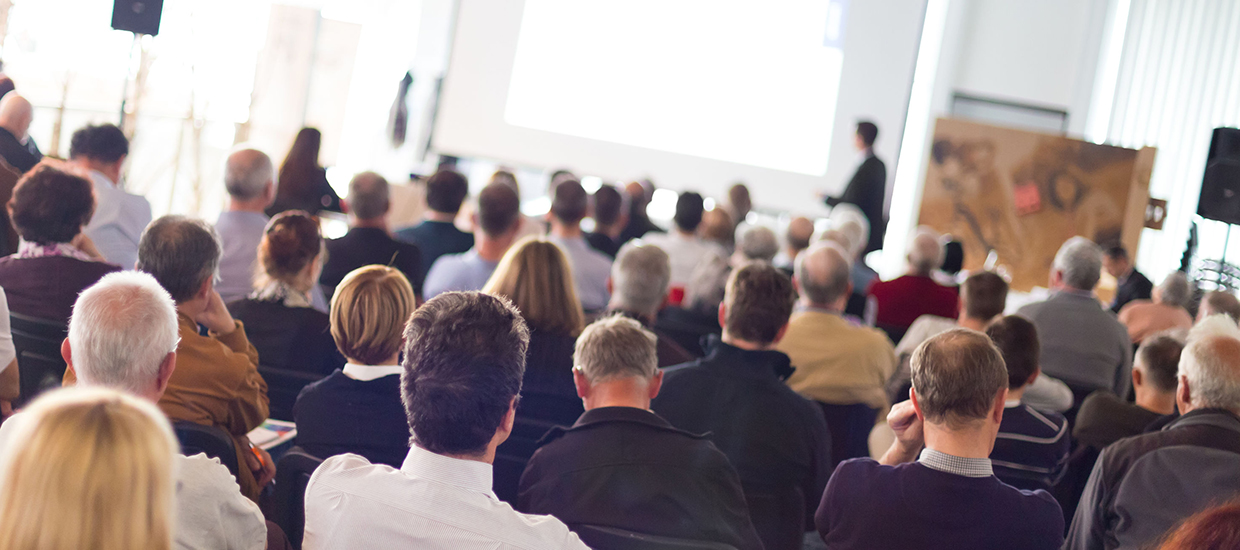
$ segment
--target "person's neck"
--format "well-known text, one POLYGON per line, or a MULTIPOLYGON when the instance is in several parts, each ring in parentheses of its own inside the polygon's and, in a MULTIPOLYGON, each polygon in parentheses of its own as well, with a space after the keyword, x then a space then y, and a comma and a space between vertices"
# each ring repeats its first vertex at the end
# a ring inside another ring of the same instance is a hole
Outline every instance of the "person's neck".
POLYGON ((265 198, 260 198, 245 200, 230 198, 228 207, 228 211, 235 212, 241 212, 264 213, 265 209, 271 203, 265 198))
POLYGON ((624 378, 590 385, 590 395, 582 400, 587 411, 604 407, 627 407, 648 410, 650 406, 649 387, 648 382, 638 377, 628 377, 624 378))
POLYGON ((957 322, 960 327, 982 332, 986 327, 988 320, 977 319, 970 317, 966 314, 962 313, 957 322))
POLYGON ((501 260, 511 246, 513 238, 512 235, 497 237, 493 237, 481 231, 475 232, 475 251, 482 260, 490 262, 497 262, 501 260))
POLYGON ((906 275, 912 277, 916 277, 927 278, 931 277, 931 272, 926 272, 910 269, 906 275))
POLYGON ((451 223, 455 222, 456 213, 450 213, 431 210, 427 210, 424 215, 424 219, 428 221, 451 223))
POLYGON ((1008 402, 1020 402, 1024 394, 1027 389, 1028 385, 1027 385, 1014 389, 1009 389, 1006 400, 1008 402))
POLYGON ((190 300, 176 303, 175 307, 177 312, 186 316, 192 319, 197 319, 206 309, 207 304, 205 299, 195 298, 190 300))
POLYGON ((580 238, 584 235, 580 226, 580 222, 572 223, 564 222, 553 218, 551 222, 551 234, 562 239, 571 239, 580 238))
POLYGON ((355 228, 368 228, 381 229, 385 231, 387 230, 386 217, 378 217, 380 218, 364 219, 354 218, 352 225, 355 228))
POLYGON ((102 163, 90 158, 82 157, 75 159, 71 159, 71 163, 76 165, 84 169, 94 171, 100 173, 109 180, 113 186, 119 186, 119 174, 112 170, 112 166, 107 164, 102 163))
POLYGON ((692 239, 696 238, 696 233, 693 231, 687 231, 679 227, 675 229, 677 235, 687 239, 692 239))
POLYGON ((844 309, 838 302, 834 304, 815 303, 807 299, 803 299, 799 301, 803 308, 806 308, 834 313, 843 313, 844 309))
POLYGON ((495 458, 497 444, 489 444, 485 452, 475 455, 446 454, 445 452, 442 456, 462 460, 481 462, 489 465, 493 465, 495 458))
POLYGON ((749 351, 760 351, 769 350, 772 346, 771 342, 763 344, 733 337, 724 328, 721 338, 722 342, 737 348, 749 351))
POLYGON ((1140 407, 1149 411, 1163 415, 1173 414, 1175 411, 1176 402, 1174 393, 1164 393, 1142 388, 1138 388, 1134 390, 1135 394, 1135 404, 1140 407))
POLYGON ((989 458, 994 445, 995 433, 988 425, 980 423, 976 426, 955 430, 942 425, 925 422, 924 429, 925 447, 950 455, 963 458, 989 458))
POLYGON ((595 233, 601 234, 605 235, 614 240, 618 239, 623 230, 623 226, 619 224, 615 224, 608 226, 596 226, 595 233))

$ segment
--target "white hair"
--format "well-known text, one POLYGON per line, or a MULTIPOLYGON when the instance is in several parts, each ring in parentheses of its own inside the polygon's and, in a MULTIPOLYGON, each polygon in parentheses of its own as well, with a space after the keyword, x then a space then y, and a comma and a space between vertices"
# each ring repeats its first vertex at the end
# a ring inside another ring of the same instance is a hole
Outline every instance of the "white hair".
POLYGON ((1103 251, 1097 244, 1083 237, 1078 236, 1068 239, 1061 247, 1054 258, 1052 269, 1062 273, 1064 284, 1077 290, 1090 291, 1096 286, 1101 275, 1103 251))
POLYGON ((1222 408, 1240 411, 1240 328, 1227 315, 1210 315, 1197 324, 1189 333, 1187 344, 1181 356, 1177 374, 1186 377, 1191 393, 1191 403, 1194 408, 1222 408))
POLYGON ((915 273, 927 274, 942 266, 945 258, 945 248, 938 233, 926 226, 920 226, 916 231, 909 243, 907 253, 910 266, 915 273))
POLYGON ((240 200, 246 200, 256 198, 263 193, 268 183, 275 181, 275 174, 273 162, 268 155, 256 149, 248 148, 241 148, 234 151, 228 156, 225 164, 224 179, 226 189, 230 196, 240 200))
POLYGON ((831 305, 848 292, 851 264, 847 251, 833 241, 816 243, 797 257, 794 269, 799 290, 811 304, 827 306, 831 305))
POLYGON ((68 331, 72 362, 77 377, 83 384, 105 386, 135 393, 140 395, 152 386, 161 364, 168 354, 175 351, 179 342, 179 329, 175 305, 170 295, 150 274, 134 271, 110 273, 82 292, 75 303, 68 331))
POLYGON ((1161 302, 1170 305, 1183 307, 1187 304, 1192 295, 1191 285, 1185 273, 1177 271, 1167 276, 1158 287, 1159 298, 1161 302))
POLYGON ((851 258, 858 258, 868 244, 870 229, 869 220, 859 208, 852 204, 842 203, 833 208, 829 220, 829 229, 839 230, 846 235, 851 243, 847 248, 851 258))
POLYGON ((746 258, 752 260, 771 261, 779 252, 779 240, 774 231, 765 226, 746 223, 741 223, 738 227, 735 234, 735 246, 746 258))
POLYGON ((612 266, 611 275, 613 286, 611 302, 612 307, 625 310, 642 315, 651 315, 656 314, 665 301, 670 281, 670 259, 666 252, 654 245, 644 243, 639 240, 626 244, 619 252, 612 266))

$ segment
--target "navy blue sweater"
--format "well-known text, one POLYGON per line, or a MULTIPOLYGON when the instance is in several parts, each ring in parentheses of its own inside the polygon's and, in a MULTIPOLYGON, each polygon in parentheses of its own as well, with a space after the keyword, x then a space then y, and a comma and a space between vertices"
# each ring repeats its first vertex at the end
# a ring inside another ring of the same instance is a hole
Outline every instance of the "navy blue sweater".
POLYGON ((408 452, 410 440, 410 431, 400 392, 400 376, 393 374, 370 381, 360 381, 349 378, 339 369, 329 376, 304 388, 300 394, 294 407, 294 417, 298 432, 297 445, 316 457, 322 458, 347 453, 356 453, 375 463, 400 468, 408 452))

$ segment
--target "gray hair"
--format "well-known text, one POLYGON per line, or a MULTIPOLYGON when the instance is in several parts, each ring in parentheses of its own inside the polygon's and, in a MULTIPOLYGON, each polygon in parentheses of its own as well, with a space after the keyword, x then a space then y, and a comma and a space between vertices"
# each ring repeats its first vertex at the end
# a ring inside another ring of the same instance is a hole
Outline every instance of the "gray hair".
POLYGON ((987 418, 999 392, 1008 387, 1008 374, 1001 352, 985 334, 967 329, 955 328, 929 339, 916 348, 910 360, 913 388, 928 423, 944 423, 953 429, 987 418))
POLYGON ((1068 239, 1061 247, 1054 258, 1052 269, 1062 273, 1064 283, 1068 286, 1077 290, 1090 291, 1096 286, 1101 275, 1103 251, 1097 244, 1083 237, 1078 236, 1068 239))
POLYGON ((798 256, 795 264, 794 271, 801 294, 813 304, 824 305, 832 304, 849 291, 850 273, 850 264, 846 251, 832 242, 819 242, 798 256))
POLYGON ((389 183, 381 176, 374 172, 362 172, 353 177, 349 185, 348 204, 353 215, 357 218, 363 220, 370 220, 380 218, 388 212, 390 205, 389 183))
POLYGON ((263 194, 268 183, 273 183, 275 179, 275 173, 272 161, 268 155, 256 149, 245 148, 234 151, 228 156, 225 164, 224 181, 227 192, 232 197, 239 200, 247 200, 256 198, 263 194))
POLYGON ((1191 392, 1191 405, 1195 408, 1222 408, 1240 412, 1240 329, 1227 315, 1213 315, 1201 321, 1190 331, 1187 344, 1180 358, 1178 374, 1186 378, 1191 392))
POLYGON ((574 364, 585 376, 590 383, 594 384, 632 377, 638 377, 648 380, 657 373, 657 337, 636 321, 619 315, 599 319, 586 327, 577 340, 574 353, 574 364))
POLYGON ((1165 304, 1182 307, 1186 305, 1191 297, 1192 292, 1190 283, 1186 274, 1180 271, 1176 271, 1167 276, 1157 288, 1160 302, 1165 304))
POLYGON ((775 232, 768 227, 746 223, 742 223, 736 230, 735 239, 736 249, 742 253, 746 258, 752 260, 771 261, 779 252, 779 241, 775 232))
POLYGON ((68 330, 72 362, 76 375, 82 384, 104 386, 142 395, 152 386, 165 357, 176 350, 179 340, 179 328, 174 302, 168 292, 149 274, 133 271, 109 273, 80 294, 75 303, 68 330))
POLYGON ((200 220, 168 214, 150 223, 144 231, 139 241, 136 269, 151 274, 178 304, 187 301, 196 295, 205 283, 216 275, 222 252, 220 242, 212 226, 200 220))
POLYGON ((655 315, 665 301, 670 283, 670 260, 666 252, 657 246, 636 241, 625 245, 619 252, 612 266, 611 273, 613 288, 611 303, 613 308, 626 310, 641 315, 655 315))
POLYGON ((909 263, 912 271, 919 274, 928 274, 943 265, 945 254, 945 249, 938 233, 927 227, 923 226, 918 228, 911 240, 907 251, 909 263))
POLYGON ((838 230, 847 236, 851 245, 848 250, 853 258, 859 257, 868 244, 870 229, 869 220, 859 208, 851 204, 845 203, 833 207, 829 221, 829 228, 838 230))

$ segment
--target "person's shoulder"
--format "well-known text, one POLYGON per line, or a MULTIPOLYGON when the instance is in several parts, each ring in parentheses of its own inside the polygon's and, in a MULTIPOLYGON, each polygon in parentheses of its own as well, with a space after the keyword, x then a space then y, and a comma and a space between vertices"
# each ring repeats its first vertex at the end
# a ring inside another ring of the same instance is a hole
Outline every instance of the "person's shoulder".
POLYGON ((209 457, 202 453, 189 456, 177 455, 178 469, 178 483, 189 498, 200 498, 208 495, 212 498, 220 500, 231 500, 233 493, 240 497, 240 488, 232 474, 217 458, 209 457))
POLYGON ((310 481, 310 485, 330 484, 338 489, 342 487, 333 483, 334 480, 373 476, 399 476, 399 470, 383 464, 373 464, 365 458, 359 455, 351 453, 346 453, 326 458, 315 471, 310 481))
POLYGON ((1109 391, 1099 390, 1091 393, 1083 400, 1078 412, 1077 418, 1089 418, 1095 415, 1106 415, 1113 411, 1124 407, 1125 403, 1114 394, 1109 391))
POLYGON ((902 466, 890 466, 884 465, 871 458, 863 457, 849 459, 839 463, 831 477, 832 493, 838 494, 851 488, 867 492, 885 480, 898 474, 898 470, 902 466))
MULTIPOLYGON (((1053 412, 1041 411, 1024 404, 1006 410, 999 431, 1008 436, 1014 435, 1024 438, 1037 438, 1039 443, 1054 443, 1066 435, 1068 427, 1067 419, 1063 415, 1053 412)), ((1001 434, 1000 438, 1006 437, 1001 434)))

